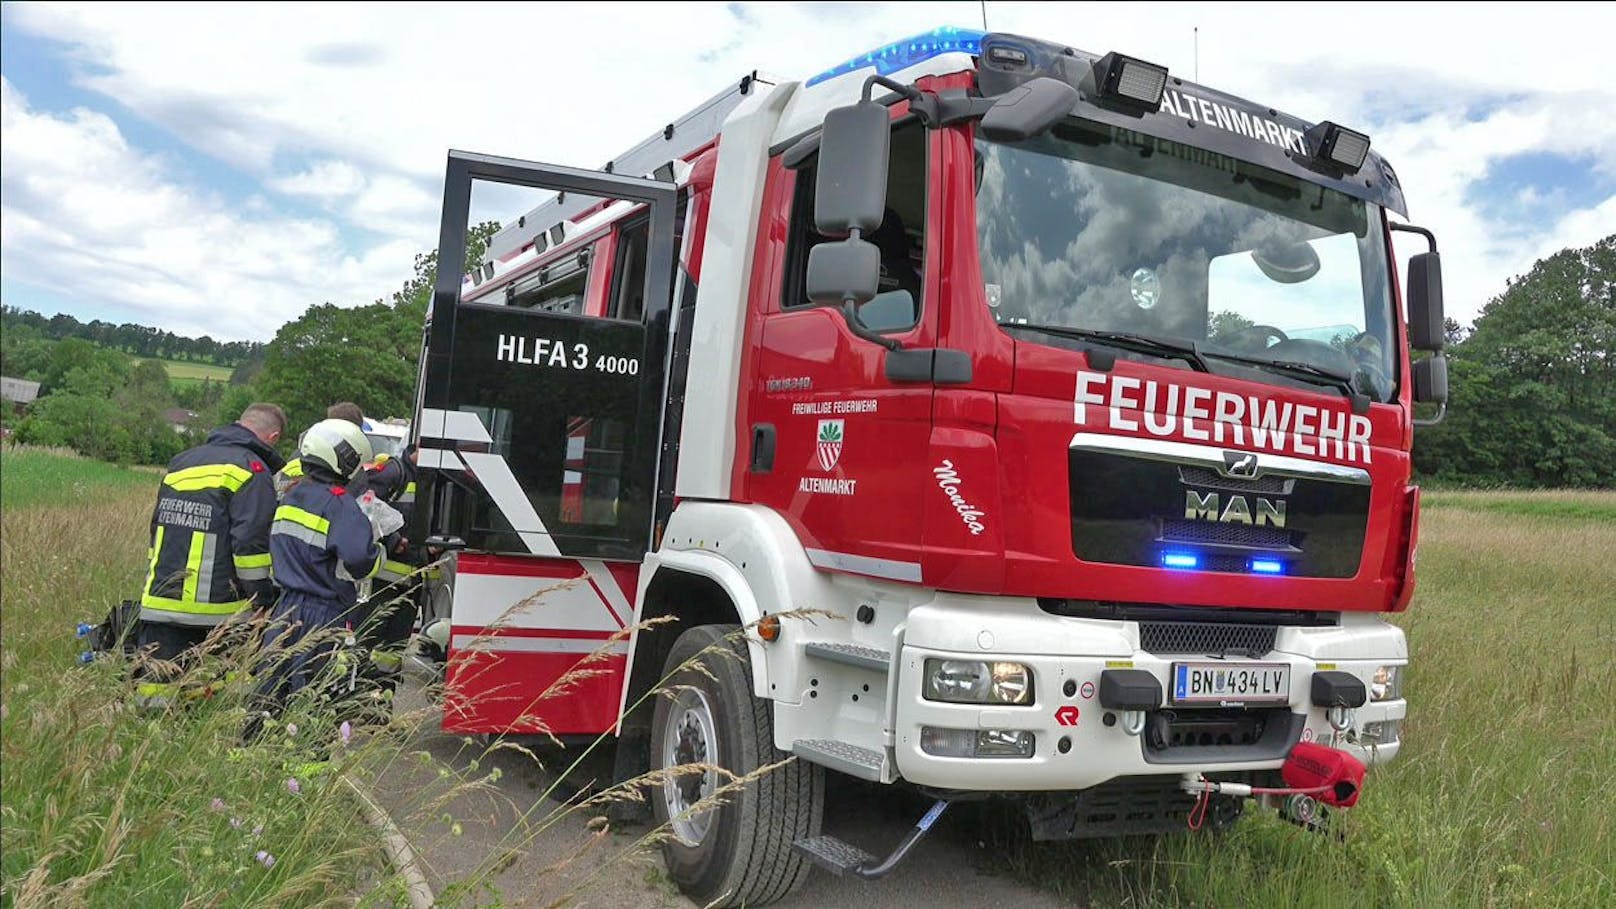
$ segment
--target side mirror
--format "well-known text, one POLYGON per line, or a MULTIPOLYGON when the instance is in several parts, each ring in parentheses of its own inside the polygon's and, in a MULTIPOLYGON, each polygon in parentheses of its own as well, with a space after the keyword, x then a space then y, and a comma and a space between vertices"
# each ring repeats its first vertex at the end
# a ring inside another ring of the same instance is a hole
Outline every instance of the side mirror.
POLYGON ((884 217, 890 146, 890 122, 887 108, 873 101, 866 100, 855 104, 834 109, 827 113, 820 138, 814 212, 816 230, 826 236, 843 237, 854 231, 866 236, 879 227, 884 217))
POLYGON ((1425 426, 1439 424, 1445 415, 1448 397, 1448 374, 1446 357, 1439 353, 1434 356, 1415 361, 1412 365, 1413 394, 1415 403, 1433 403, 1439 405, 1435 417, 1427 420, 1415 419, 1416 425, 1425 426))
POLYGON ((1079 100, 1079 92, 1069 84, 1047 77, 1039 77, 1017 87, 999 97, 983 117, 979 127, 983 136, 993 141, 1010 142, 1025 140, 1045 132, 1073 112, 1079 100))
POLYGON ((1407 290, 1407 298, 1410 348, 1419 350, 1442 351, 1446 340, 1440 260, 1437 251, 1415 254, 1409 259, 1407 290))
POLYGON ((810 250, 807 274, 807 290, 810 301, 816 304, 839 307, 850 331, 856 336, 890 349, 898 349, 899 343, 872 331, 859 319, 858 307, 874 298, 879 290, 880 266, 880 251, 875 245, 861 239, 850 238, 839 242, 820 243, 810 250))

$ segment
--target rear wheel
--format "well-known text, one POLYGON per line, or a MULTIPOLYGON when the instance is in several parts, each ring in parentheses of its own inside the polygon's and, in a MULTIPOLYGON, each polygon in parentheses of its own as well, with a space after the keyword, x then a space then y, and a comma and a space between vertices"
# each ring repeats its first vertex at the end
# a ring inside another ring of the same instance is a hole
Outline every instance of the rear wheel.
POLYGON ((748 649, 735 625, 710 625, 689 629, 677 640, 664 667, 672 697, 657 698, 652 723, 651 756, 654 770, 665 771, 682 765, 709 764, 715 767, 670 774, 651 793, 656 822, 667 825, 671 836, 662 847, 670 876, 698 905, 722 907, 765 904, 784 897, 799 886, 811 868, 791 847, 796 839, 819 835, 822 817, 824 769, 796 760, 720 793, 731 778, 716 767, 741 778, 788 757, 773 746, 772 705, 752 695, 748 649), (689 660, 706 668, 677 669, 689 660))

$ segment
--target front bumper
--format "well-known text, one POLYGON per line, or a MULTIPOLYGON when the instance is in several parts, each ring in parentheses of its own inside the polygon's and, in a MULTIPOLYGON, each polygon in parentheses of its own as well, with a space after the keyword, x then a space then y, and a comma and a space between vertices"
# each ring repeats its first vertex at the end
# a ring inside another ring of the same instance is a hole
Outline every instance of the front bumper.
POLYGON ((1340 626, 1279 628, 1272 651, 1256 660, 1290 665, 1289 702, 1249 708, 1164 708, 1148 713, 1145 733, 1129 735, 1122 715, 1099 705, 1100 674, 1108 669, 1128 668, 1152 673, 1167 693, 1174 661, 1204 660, 1206 655, 1156 654, 1140 649, 1138 622, 1058 617, 1022 601, 945 596, 909 614, 897 667, 893 744, 897 770, 905 780, 933 787, 978 791, 1076 790, 1092 787, 1118 777, 1276 769, 1297 740, 1317 740, 1350 751, 1369 765, 1393 759, 1399 750, 1398 725, 1406 713, 1406 700, 1371 701, 1354 711, 1351 725, 1339 735, 1330 726, 1325 709, 1310 704, 1310 683, 1314 671, 1338 670, 1369 683, 1378 666, 1407 664, 1406 640, 1401 630, 1371 615, 1345 615, 1340 626), (1034 702, 1029 707, 942 703, 922 697, 926 659, 1010 660, 1028 665, 1033 673, 1034 702), (1031 757, 959 758, 926 753, 921 744, 921 728, 1030 731, 1036 739, 1031 757))

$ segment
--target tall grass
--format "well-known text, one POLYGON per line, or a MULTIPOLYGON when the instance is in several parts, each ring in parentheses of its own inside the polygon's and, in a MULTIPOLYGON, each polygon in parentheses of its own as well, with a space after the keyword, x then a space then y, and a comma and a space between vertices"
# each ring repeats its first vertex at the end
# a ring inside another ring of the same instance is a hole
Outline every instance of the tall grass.
POLYGON ((993 839, 1022 877, 1061 892, 1084 896, 1099 906, 1616 906, 1616 812, 1610 797, 1616 761, 1616 519, 1616 494, 1443 494, 1423 515, 1418 587, 1412 609, 1395 620, 1409 633, 1412 660, 1404 691, 1410 705, 1399 759, 1371 772, 1359 807, 1336 817, 1346 831, 1345 842, 1309 835, 1270 816, 1249 817, 1223 835, 1052 845, 1031 843, 1003 816, 993 839))
MULTIPOLYGON (((500 799, 494 750, 538 756, 513 741, 472 742, 446 762, 408 745, 440 719, 436 707, 396 714, 382 727, 343 731, 338 721, 359 715, 310 697, 295 699, 252 746, 241 744, 249 709, 244 684, 214 683, 180 709, 153 715, 132 710, 126 662, 106 657, 81 666, 74 622, 99 620, 113 603, 139 590, 155 474, 132 480, 116 468, 45 451, 6 450, 0 468, 7 480, 0 518, 0 725, 0 903, 9 906, 407 906, 404 883, 387 867, 382 847, 341 775, 367 782, 403 774, 408 763, 426 771, 393 810, 417 836, 416 851, 429 853, 461 834, 461 821, 447 810, 469 792, 500 799), (60 497, 63 482, 78 491, 60 497)), ((708 769, 695 765, 652 774, 560 806, 548 799, 567 771, 549 774, 556 784, 515 809, 521 819, 468 874, 446 883, 439 906, 483 901, 491 879, 513 855, 575 813, 597 817, 614 801, 642 798, 666 776, 708 769)), ((597 871, 574 883, 535 881, 529 896, 559 906, 597 878, 608 864, 658 845, 669 833, 665 826, 641 831, 625 845, 603 846, 604 818, 572 849, 574 858, 592 854, 597 871)), ((249 636, 188 677, 196 689, 230 671, 244 676, 261 658, 249 636)), ((527 704, 535 712, 595 671, 608 649, 603 650, 527 704)), ((772 768, 739 777, 723 772, 724 785, 693 811, 711 807, 772 768)), ((538 596, 511 611, 543 607, 538 596)))

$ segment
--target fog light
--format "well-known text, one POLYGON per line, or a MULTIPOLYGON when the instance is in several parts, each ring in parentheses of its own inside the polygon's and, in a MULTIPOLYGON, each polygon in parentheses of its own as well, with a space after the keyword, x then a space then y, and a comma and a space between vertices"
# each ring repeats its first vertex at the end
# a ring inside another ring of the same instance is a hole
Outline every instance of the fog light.
POLYGON ((992 703, 1027 705, 1033 702, 1033 681, 1030 669, 1021 663, 927 659, 925 663, 924 695, 926 699, 955 703, 992 703))
POLYGON ((1385 720, 1367 723, 1347 736, 1350 742, 1363 746, 1377 746, 1391 744, 1397 742, 1400 732, 1400 720, 1385 720))
POLYGON ((1374 671, 1369 688, 1372 701, 1394 700, 1401 697, 1401 666, 1380 666, 1374 671))
POLYGON ((943 728, 922 726, 920 743, 923 751, 932 756, 962 758, 1031 758, 1035 749, 1035 734, 1024 730, 972 730, 943 728))

